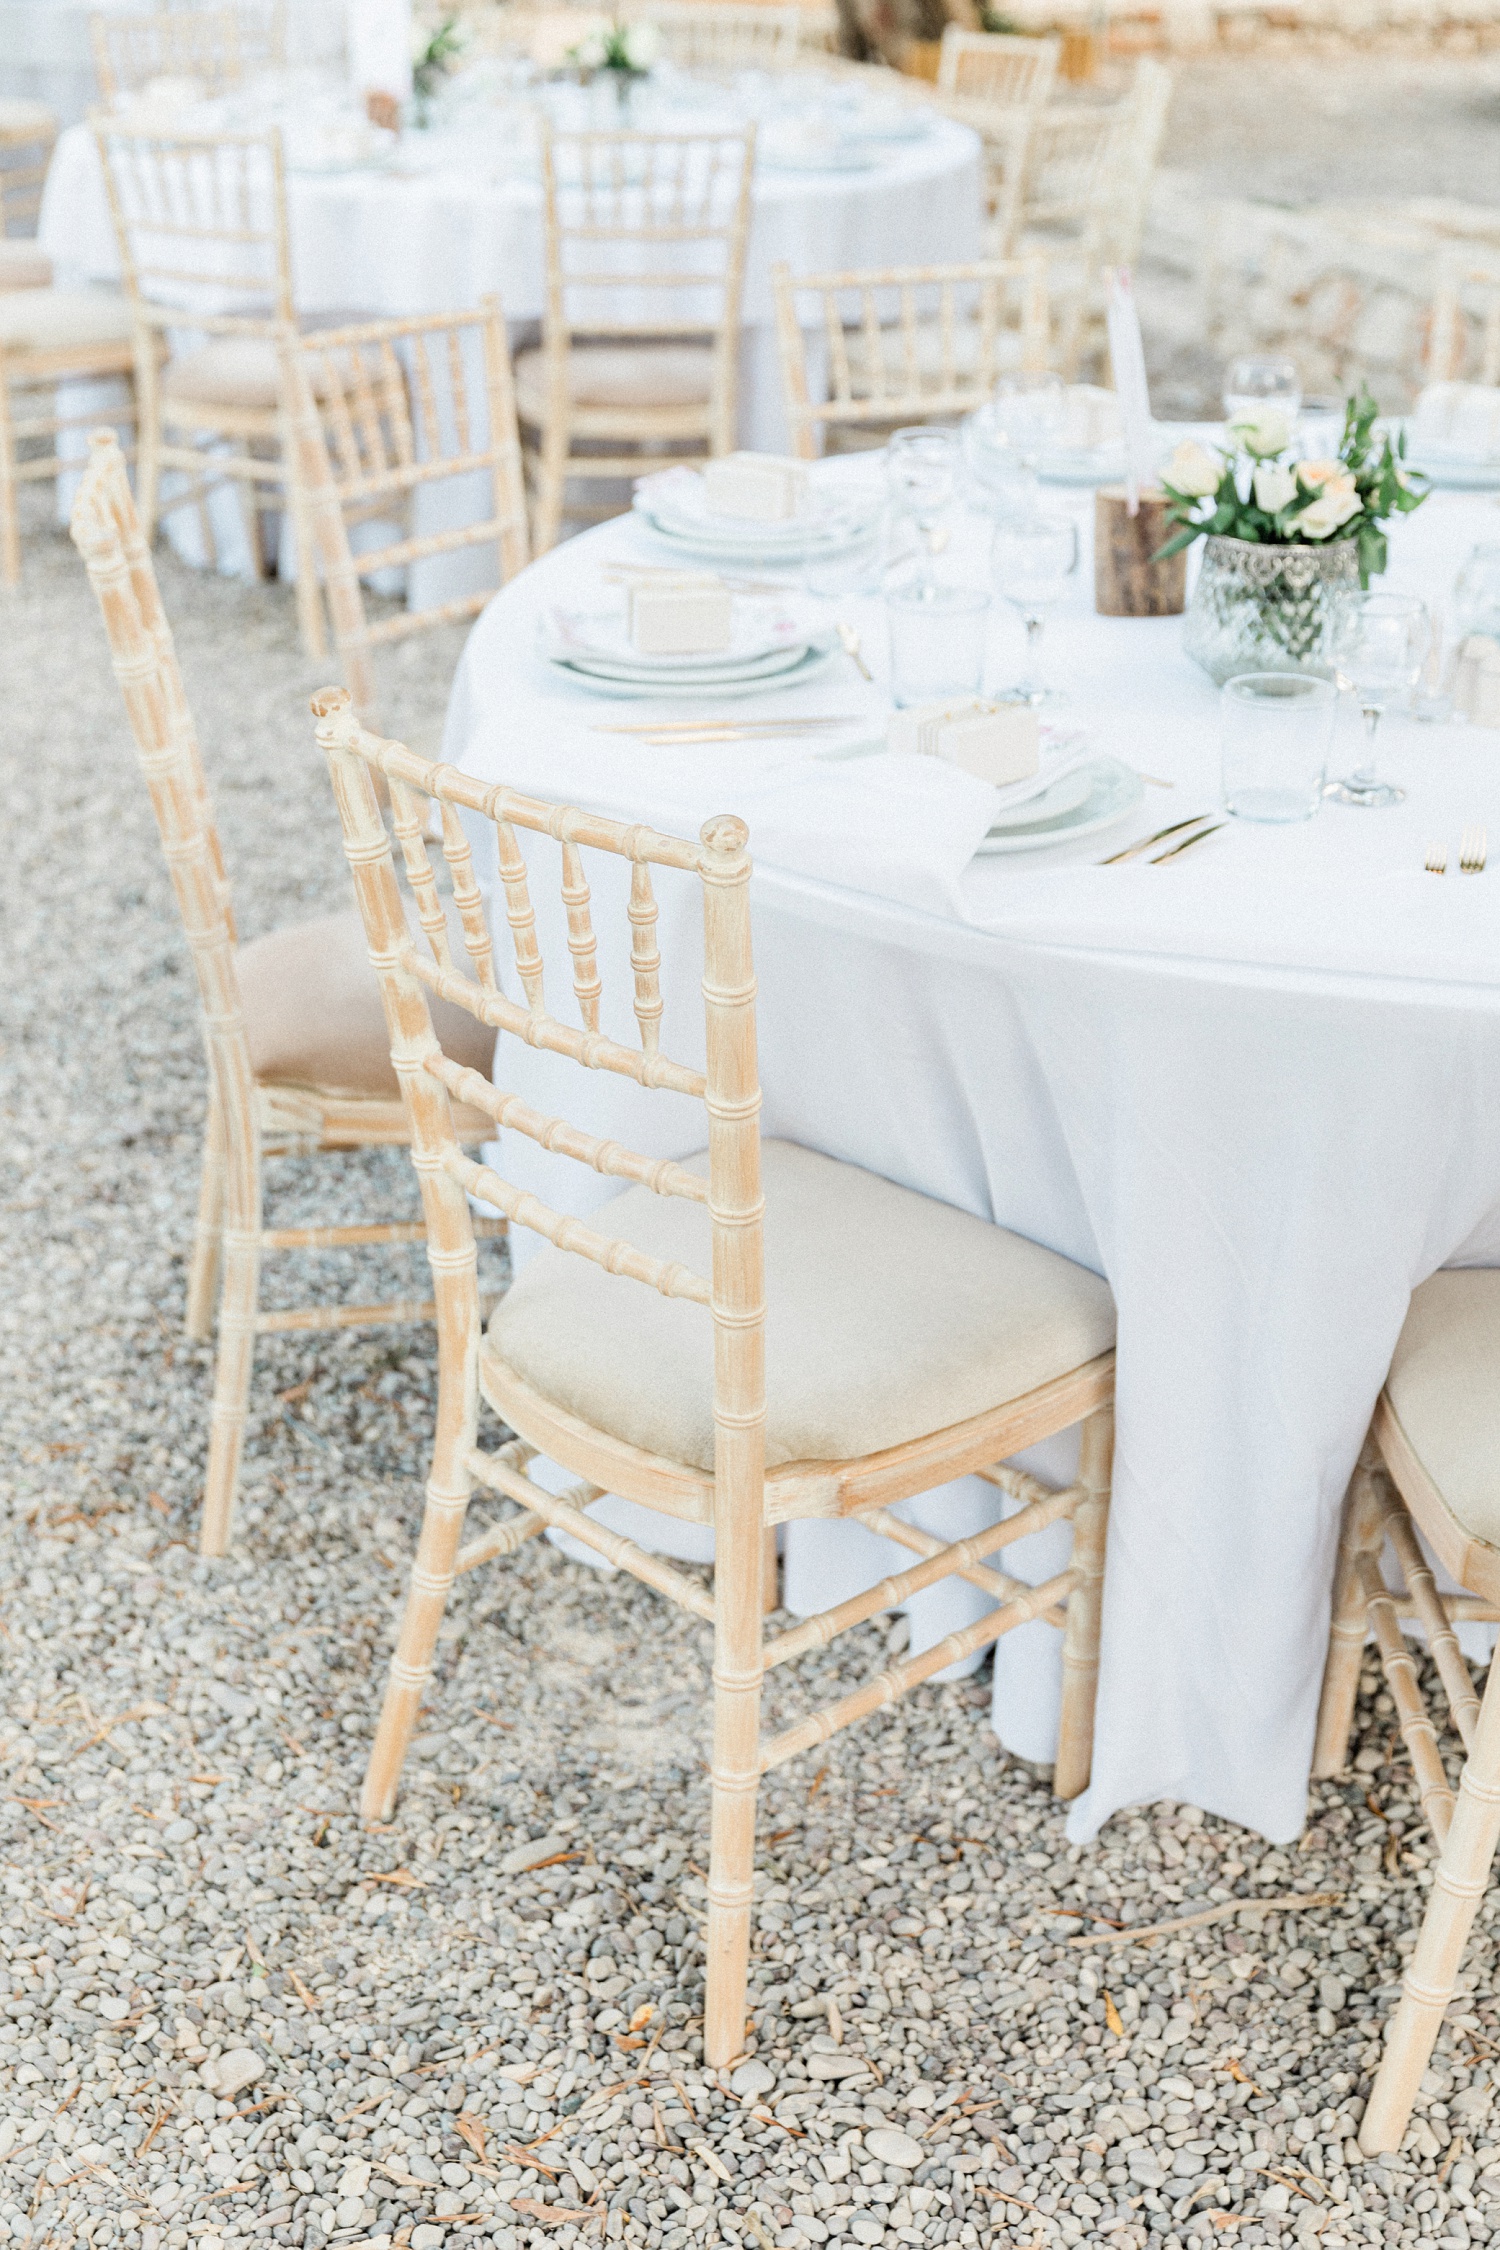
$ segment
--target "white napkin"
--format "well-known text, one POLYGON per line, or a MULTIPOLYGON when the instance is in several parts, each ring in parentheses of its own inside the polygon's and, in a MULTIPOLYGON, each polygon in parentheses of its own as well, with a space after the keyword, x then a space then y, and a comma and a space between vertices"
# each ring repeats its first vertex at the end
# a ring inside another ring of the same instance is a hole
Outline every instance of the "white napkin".
POLYGON ((1500 387, 1458 382, 1444 382, 1428 386, 1418 395, 1413 414, 1413 436, 1419 443, 1474 460, 1500 460, 1500 387))
POLYGON ((1000 814, 1039 796, 1063 778, 1096 761, 1100 754, 1094 747, 1085 747, 1073 753, 1045 763, 1036 775, 991 791, 992 804, 990 817, 992 821, 1000 814))

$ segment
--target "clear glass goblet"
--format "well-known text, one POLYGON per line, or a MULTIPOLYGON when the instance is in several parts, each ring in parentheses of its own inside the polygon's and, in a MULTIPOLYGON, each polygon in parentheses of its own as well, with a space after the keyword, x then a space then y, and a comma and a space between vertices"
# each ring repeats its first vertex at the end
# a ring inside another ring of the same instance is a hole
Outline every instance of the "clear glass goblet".
POLYGON ((1245 356, 1230 361, 1225 370, 1222 395, 1226 419, 1231 420, 1238 414, 1269 405, 1281 409, 1289 428, 1295 426, 1302 403, 1301 381, 1296 362, 1290 358, 1274 356, 1245 356))
POLYGON ((924 584, 932 581, 931 557, 941 520, 953 503, 957 489, 961 452, 960 433, 948 428, 916 426, 896 430, 886 448, 887 479, 896 512, 915 523, 920 539, 919 575, 924 584))
POLYGON ((1334 621, 1331 652, 1342 684, 1350 686, 1359 700, 1365 727, 1363 759, 1352 775, 1328 783, 1325 794, 1343 803, 1368 809, 1388 807, 1404 801, 1405 789, 1376 777, 1376 738, 1381 718, 1391 705, 1406 700, 1417 683, 1430 644, 1431 624, 1425 604, 1414 596, 1384 591, 1350 594, 1340 603, 1334 621))
POLYGON ((995 528, 991 549, 991 573, 996 590, 1020 614, 1026 630, 1026 654, 1022 680, 999 696, 1000 701, 1033 705, 1054 704, 1066 700, 1059 691, 1045 687, 1040 676, 1040 649, 1047 614, 1063 599, 1080 560, 1077 527, 1065 519, 1033 515, 1017 521, 1002 520, 995 528))

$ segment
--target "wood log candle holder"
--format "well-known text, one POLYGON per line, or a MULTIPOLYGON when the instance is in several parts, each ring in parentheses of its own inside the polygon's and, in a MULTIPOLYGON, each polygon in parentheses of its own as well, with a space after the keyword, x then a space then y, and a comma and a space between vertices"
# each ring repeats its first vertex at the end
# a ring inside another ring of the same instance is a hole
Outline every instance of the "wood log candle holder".
POLYGON ((1167 496, 1158 489, 1141 490, 1136 516, 1129 515, 1124 485, 1100 487, 1095 502, 1095 608, 1099 615, 1126 617, 1181 615, 1185 607, 1186 551, 1158 562, 1157 553, 1178 528, 1167 518, 1167 496))

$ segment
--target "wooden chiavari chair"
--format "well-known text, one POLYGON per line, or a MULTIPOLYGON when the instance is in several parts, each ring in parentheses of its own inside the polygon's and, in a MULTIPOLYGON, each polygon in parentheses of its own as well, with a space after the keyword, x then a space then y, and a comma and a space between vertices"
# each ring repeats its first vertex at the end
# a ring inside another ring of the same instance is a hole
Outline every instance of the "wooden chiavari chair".
POLYGON ((1492 1663, 1482 1699, 1477 1695, 1454 1631, 1455 1623, 1500 1620, 1500 1270, 1440 1271, 1415 1291, 1349 1498, 1341 1548, 1313 1772, 1330 1777, 1345 1766, 1366 1631, 1373 1635, 1411 1762, 1421 1807, 1440 1849, 1432 1889, 1358 2137, 1367 2156, 1399 2149, 1457 1979, 1465 1944, 1489 1882, 1500 1829, 1500 1663, 1492 1663), (1409 1615, 1422 1625, 1466 1759, 1455 1796, 1399 1620, 1409 1615), (1418 1537, 1419 1532, 1464 1593, 1440 1594, 1418 1537), (1389 1590, 1382 1565, 1388 1540, 1405 1582, 1404 1595, 1389 1590))
POLYGON ((149 89, 155 79, 189 80, 205 99, 217 98, 244 77, 239 18, 234 9, 193 7, 134 14, 100 11, 89 18, 91 46, 102 104, 108 109, 149 89))
POLYGON ((1030 111, 1040 107, 1050 96, 1061 54, 1060 39, 969 31, 949 22, 942 35, 936 84, 938 94, 973 98, 1003 109, 1030 111))
MULTIPOLYGON (((295 325, 281 134, 141 133, 103 120, 95 126, 135 331, 139 423, 137 494, 148 543, 162 514, 194 506, 210 559, 217 553, 207 500, 217 487, 230 486, 239 499, 252 568, 265 575, 262 514, 288 505, 296 530, 304 513, 289 484, 281 446, 283 419, 278 342, 283 327, 295 325), (162 479, 175 471, 188 481, 163 500, 162 479)), ((298 556, 297 601, 303 644, 311 654, 327 653, 316 576, 298 556)))
POLYGON ((15 587, 21 578, 19 488, 23 483, 55 479, 68 465, 61 448, 67 434, 97 425, 104 416, 97 403, 81 414, 59 392, 59 385, 123 378, 128 396, 112 417, 128 429, 136 418, 128 390, 135 363, 131 317, 124 299, 110 292, 30 286, 0 294, 0 586, 15 587))
MULTIPOLYGON (((200 1545, 208 1556, 226 1552, 238 1482, 256 1335, 429 1320, 430 1302, 315 1305, 282 1312, 259 1309, 260 1268, 266 1253, 422 1242, 422 1222, 276 1229, 263 1221, 263 1171, 269 1157, 405 1144, 408 1128, 358 916, 346 913, 284 928, 238 946, 229 886, 190 711, 147 547, 117 441, 99 432, 73 509, 72 532, 94 586, 159 828, 198 983, 210 1081, 201 1196, 188 1284, 186 1330, 195 1339, 210 1334, 218 1294, 218 1347, 200 1545)), ((494 1035, 463 1011, 447 1011, 448 1034, 465 1042, 471 1068, 488 1070, 494 1035)), ((469 1142, 489 1135, 488 1119, 466 1109, 456 1129, 469 1142)), ((502 1233, 503 1220, 484 1220, 480 1233, 502 1233)))
POLYGON ((1500 384, 1500 253, 1467 246, 1443 250, 1432 311, 1429 350, 1430 375, 1433 381, 1463 380, 1490 386, 1500 384))
POLYGON ((695 843, 478 782, 365 732, 341 688, 313 700, 410 1117, 439 1305, 439 1424, 420 1543, 363 1798, 365 1817, 388 1819, 454 1576, 559 1527, 714 1627, 712 1805, 705 2054, 716 2066, 742 2051, 759 1777, 1022 1623, 1041 1617, 1064 1630, 1063 1714, 1055 1786, 1066 1797, 1084 1787, 1090 1765, 1111 1454, 1114 1310, 1105 1282, 1025 1239, 807 1149, 760 1138, 746 828, 734 817, 713 818, 695 843), (429 1010, 437 994, 553 1056, 704 1107, 705 1156, 654 1160, 500 1091, 447 1053, 429 1010), (957 1574, 986 1587, 1001 1606, 780 1733, 763 1735, 760 1702, 767 1673, 943 1577, 957 1574), (801 1516, 854 1518, 921 1558, 868 1591, 766 1640, 768 1532, 801 1516), (497 1124, 627 1185, 591 1224, 564 1216, 463 1153, 450 1120, 455 1099, 486 1110, 497 1124), (702 1028, 682 1026, 705 1068, 666 1053, 653 870, 702 889, 702 1028), (445 922, 433 867, 409 855, 429 804, 439 810, 474 974, 429 957, 411 937, 378 794, 385 781, 425 929, 445 922), (586 1513, 605 1490, 715 1530, 713 1592, 586 1513), (900 1500, 970 1471, 983 1473, 1024 1504, 1000 1525, 950 1546, 893 1513, 900 1500), (469 1195, 491 1202, 552 1245, 523 1266, 487 1331, 480 1325, 469 1195), (577 1020, 548 1010, 533 891, 556 843, 577 1020), (493 826, 514 962, 497 971, 470 880, 463 814, 493 826), (1033 1589, 985 1565, 985 1556, 1064 1517, 1075 1524, 1070 1567, 1033 1589), (629 914, 632 999, 606 991, 590 906, 590 871, 629 914), (1054 1492, 996 1462, 1081 1420, 1079 1482, 1054 1492), (460 1545, 475 1484, 518 1504, 514 1512, 460 1545), (560 1498, 527 1474, 540 1454, 581 1481, 560 1498), (482 1404, 516 1434, 496 1452, 477 1446, 482 1404))
POLYGON ((1110 238, 1113 199, 1125 194, 1130 174, 1132 112, 1129 102, 1104 108, 1054 107, 1042 111, 1031 121, 1013 221, 1011 255, 1030 252, 1047 258, 1055 332, 1054 353, 1065 382, 1077 380, 1089 310, 1098 292, 1110 238))
POLYGON ((691 460, 730 452, 735 444, 739 326, 755 143, 754 126, 739 132, 650 135, 626 133, 563 134, 544 126, 542 143, 546 247, 546 296, 540 347, 519 353, 515 366, 516 397, 533 489, 533 550, 542 554, 555 543, 565 515, 597 518, 613 509, 568 504, 568 482, 618 481, 671 459, 691 460))
POLYGON ((1001 373, 1044 369, 1048 365, 1049 325, 1046 265, 1038 256, 941 267, 875 269, 797 277, 783 264, 772 269, 781 367, 793 451, 806 460, 817 457, 820 438, 855 431, 886 433, 897 426, 969 413, 988 400, 1001 373), (809 365, 814 349, 827 366, 819 383, 809 365))
POLYGON ((642 18, 660 33, 662 56, 688 70, 731 73, 752 69, 787 69, 799 62, 802 34, 802 9, 772 6, 765 0, 710 0, 704 5, 685 4, 685 0, 666 0, 663 5, 642 12, 642 18))
POLYGON ((491 297, 479 312, 375 322, 302 336, 288 327, 281 339, 288 447, 293 459, 293 490, 305 517, 300 549, 305 567, 321 566, 334 638, 357 709, 368 719, 374 709, 372 650, 426 628, 474 616, 528 561, 527 511, 509 355, 499 301, 491 297), (366 613, 362 579, 464 552, 472 554, 479 586, 436 604, 372 621, 366 613), (471 494, 454 486, 457 478, 479 479, 484 495, 467 521, 418 533, 412 520, 420 496, 442 486, 461 505, 471 494), (355 551, 349 535, 354 524, 391 524, 399 535, 355 551))
POLYGON ((14 289, 50 286, 53 276, 52 261, 36 246, 35 237, 43 188, 58 130, 58 118, 43 104, 27 100, 0 98, 0 294, 14 289))

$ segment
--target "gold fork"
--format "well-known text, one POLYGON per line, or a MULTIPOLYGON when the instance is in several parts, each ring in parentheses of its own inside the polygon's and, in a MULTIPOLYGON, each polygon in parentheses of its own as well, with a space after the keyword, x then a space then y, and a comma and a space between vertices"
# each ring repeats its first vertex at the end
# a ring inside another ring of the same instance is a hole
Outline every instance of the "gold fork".
POLYGON ((1425 871, 1437 875, 1445 875, 1447 871, 1447 851, 1439 844, 1435 843, 1428 846, 1425 859, 1425 871))
POLYGON ((1462 873, 1475 874, 1483 872, 1486 864, 1486 830, 1477 826, 1465 829, 1461 840, 1459 865, 1462 873))

